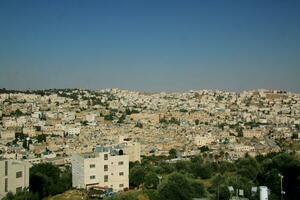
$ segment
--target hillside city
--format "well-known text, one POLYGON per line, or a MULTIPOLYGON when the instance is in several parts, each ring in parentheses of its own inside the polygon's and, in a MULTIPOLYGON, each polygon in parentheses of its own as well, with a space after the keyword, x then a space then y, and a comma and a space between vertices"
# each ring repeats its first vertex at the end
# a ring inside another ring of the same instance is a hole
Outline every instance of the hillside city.
MULTIPOLYGON (((299 153, 299 149, 295 149, 293 144, 300 138, 300 94, 276 90, 255 90, 239 92, 233 92, 206 90, 167 93, 163 92, 155 93, 140 92, 117 89, 90 90, 80 89, 57 89, 33 91, 17 91, 1 89, 0 94, 0 156, 2 161, 6 160, 5 166, 0 167, 6 170, 14 168, 17 162, 21 167, 26 166, 27 170, 19 172, 16 168, 16 178, 28 176, 30 167, 43 163, 50 163, 58 167, 72 166, 72 187, 83 188, 99 185, 111 188, 113 193, 129 189, 129 162, 141 162, 142 158, 154 156, 169 158, 168 162, 176 162, 180 160, 187 160, 200 154, 204 157, 212 160, 234 162, 246 156, 252 157, 285 151, 299 153), (104 170, 97 170, 99 162, 104 170), (169 157, 173 150, 175 156, 169 157), (86 165, 91 171, 87 172, 86 165)), ((4 186, 0 193, 1 198, 5 196, 8 191, 16 192, 21 190, 29 185, 28 177, 19 187, 16 180, 11 190, 6 177, 4 186)))

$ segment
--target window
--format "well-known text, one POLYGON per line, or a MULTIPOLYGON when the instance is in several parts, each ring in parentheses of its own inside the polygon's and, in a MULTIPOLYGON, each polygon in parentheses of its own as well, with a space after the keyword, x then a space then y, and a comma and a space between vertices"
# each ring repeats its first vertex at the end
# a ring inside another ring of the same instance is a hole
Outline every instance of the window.
POLYGON ((90 164, 90 168, 95 168, 95 164, 90 164))
POLYGON ((104 171, 108 171, 108 165, 104 165, 104 171))
POLYGON ((5 161, 5 176, 9 175, 8 174, 8 161, 5 161))
POLYGON ((22 176, 22 171, 18 171, 17 173, 16 171, 16 178, 21 178, 22 176))
POLYGON ((5 192, 8 192, 8 178, 5 178, 5 192))
POLYGON ((122 161, 118 162, 118 165, 123 165, 124 163, 125 162, 122 161))
POLYGON ((105 175, 104 178, 104 182, 108 182, 108 175, 105 175))
POLYGON ((16 190, 17 193, 22 191, 22 187, 17 187, 16 190))
POLYGON ((119 187, 124 187, 124 184, 119 184, 119 187))
POLYGON ((119 175, 119 176, 123 176, 124 174, 124 172, 120 172, 119 175))
POLYGON ((90 178, 91 180, 97 178, 95 177, 97 176, 94 175, 90 176, 90 178))
POLYGON ((104 160, 108 160, 108 154, 104 154, 104 160))

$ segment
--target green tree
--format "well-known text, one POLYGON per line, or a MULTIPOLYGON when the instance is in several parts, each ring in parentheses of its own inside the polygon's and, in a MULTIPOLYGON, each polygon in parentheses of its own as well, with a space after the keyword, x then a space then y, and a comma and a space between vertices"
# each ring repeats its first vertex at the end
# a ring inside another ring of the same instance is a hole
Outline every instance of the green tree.
POLYGON ((148 189, 156 189, 159 183, 159 179, 157 174, 152 172, 148 173, 145 177, 144 182, 144 186, 148 189))
POLYGON ((160 185, 158 191, 159 195, 159 199, 170 200, 191 200, 192 198, 199 197, 203 197, 204 195, 204 191, 205 191, 202 185, 196 182, 192 181, 190 181, 187 177, 182 174, 178 173, 174 173, 169 176, 165 182, 160 185))
POLYGON ((69 167, 65 171, 61 171, 58 167, 53 165, 50 163, 42 163, 40 164, 34 165, 30 170, 30 183, 29 187, 31 192, 36 193, 38 193, 40 198, 50 195, 54 195, 60 193, 61 193, 71 188, 72 181, 71 178, 71 171, 69 167))
POLYGON ((11 113, 16 116, 14 117, 19 117, 23 115, 22 110, 21 112, 18 108, 14 113, 11 113))
POLYGON ((38 142, 39 143, 46 142, 46 135, 42 134, 41 134, 36 137, 36 138, 38 142))
POLYGON ((222 175, 223 174, 226 172, 234 172, 235 170, 235 165, 233 163, 226 161, 221 161, 218 163, 219 167, 219 171, 222 175))
MULTIPOLYGON (((266 170, 269 171, 272 169, 277 169, 283 176, 283 189, 286 193, 285 195, 285 199, 297 199, 300 195, 300 163, 299 159, 293 154, 285 153, 281 153, 276 155, 272 158, 272 162, 266 162, 265 167, 266 170)), ((275 183, 278 183, 279 179, 278 177, 278 181, 275 183)))
POLYGON ((197 155, 191 158, 191 163, 198 163, 200 166, 203 162, 203 159, 201 155, 197 155))
POLYGON ((215 195, 216 193, 216 199, 220 200, 218 199, 220 199, 220 189, 221 185, 224 181, 224 176, 220 175, 222 174, 217 174, 217 175, 213 177, 212 181, 213 185, 212 184, 213 189, 214 190, 212 190, 215 195))
POLYGON ((174 159, 172 158, 177 158, 177 153, 176 149, 173 148, 169 150, 169 158, 174 159))
POLYGON ((207 179, 211 178, 211 177, 213 173, 213 168, 211 163, 209 161, 208 163, 204 163, 202 164, 198 163, 194 163, 192 166, 192 173, 193 173, 195 177, 201 177, 203 179, 207 179))
POLYGON ((162 184, 159 188, 159 193, 160 199, 169 200, 189 200, 192 198, 191 193, 192 189, 187 179, 184 175, 178 173, 174 173, 169 176, 166 182, 162 184))
POLYGON ((145 178, 146 172, 144 168, 140 166, 134 166, 130 171, 129 177, 129 181, 130 185, 134 187, 139 187, 143 182, 144 184, 144 180, 145 178))
POLYGON ((81 122, 82 127, 83 126, 87 126, 88 125, 88 121, 86 120, 82 121, 81 122))
POLYGON ((173 165, 169 163, 163 162, 161 163, 160 163, 159 167, 160 171, 158 171, 158 173, 163 174, 169 174, 175 171, 175 169, 174 165, 173 165))
POLYGON ((194 198, 198 198, 205 197, 206 195, 206 191, 204 185, 200 183, 195 180, 190 180, 191 190, 192 188, 191 195, 194 198))
POLYGON ((298 139, 298 133, 293 133, 291 138, 294 139, 298 139))
POLYGON ((107 121, 112 121, 114 118, 114 114, 112 113, 109 114, 104 116, 104 119, 107 121))
POLYGON ((236 126, 236 131, 238 135, 238 137, 243 137, 243 128, 239 126, 237 128, 236 126))
POLYGON ((271 169, 271 170, 264 174, 264 179, 263 183, 271 190, 272 198, 272 199, 276 199, 279 200, 280 198, 280 190, 281 192, 280 184, 280 180, 278 174, 280 174, 280 172, 276 169, 271 169))
POLYGON ((243 176, 252 180, 255 180, 260 171, 260 167, 256 160, 254 158, 250 157, 246 157, 239 160, 236 164, 236 168, 237 173, 243 176))
POLYGON ((191 162, 189 161, 177 161, 174 165, 177 172, 188 173, 192 172, 191 171, 191 162))
POLYGON ((22 146, 24 149, 28 149, 29 145, 28 145, 26 140, 24 140, 22 144, 22 146))
POLYGON ((200 149, 201 152, 205 152, 209 151, 209 147, 207 146, 201 146, 200 149))
POLYGON ((30 183, 29 187, 31 192, 36 193, 38 194, 40 198, 44 197, 49 195, 50 193, 49 189, 53 183, 52 179, 51 179, 47 176, 44 174, 37 172, 39 173, 34 173, 30 175, 30 183))

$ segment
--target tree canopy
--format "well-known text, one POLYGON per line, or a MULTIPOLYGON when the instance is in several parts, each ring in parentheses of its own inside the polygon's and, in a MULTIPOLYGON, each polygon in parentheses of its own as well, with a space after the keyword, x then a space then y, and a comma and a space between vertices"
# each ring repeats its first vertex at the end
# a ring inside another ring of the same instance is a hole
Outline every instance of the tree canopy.
POLYGON ((40 164, 34 165, 30 170, 30 187, 29 185, 30 191, 31 191, 38 194, 40 198, 45 197, 49 195, 53 195, 61 193, 71 188, 72 184, 72 177, 70 168, 67 167, 64 171, 60 170, 58 167, 53 165, 49 163, 42 163, 40 164))

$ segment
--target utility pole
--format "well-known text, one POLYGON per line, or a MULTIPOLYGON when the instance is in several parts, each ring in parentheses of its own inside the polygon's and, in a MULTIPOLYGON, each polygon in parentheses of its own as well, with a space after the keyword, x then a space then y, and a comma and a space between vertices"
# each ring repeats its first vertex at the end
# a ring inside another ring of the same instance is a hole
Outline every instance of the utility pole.
POLYGON ((216 178, 217 184, 217 200, 219 200, 219 198, 220 194, 219 196, 220 190, 220 185, 223 178, 219 173, 216 178))
POLYGON ((283 178, 284 176, 279 173, 278 175, 280 178, 280 185, 281 189, 280 193, 281 197, 281 200, 283 200, 283 196, 285 193, 283 190, 283 178))

